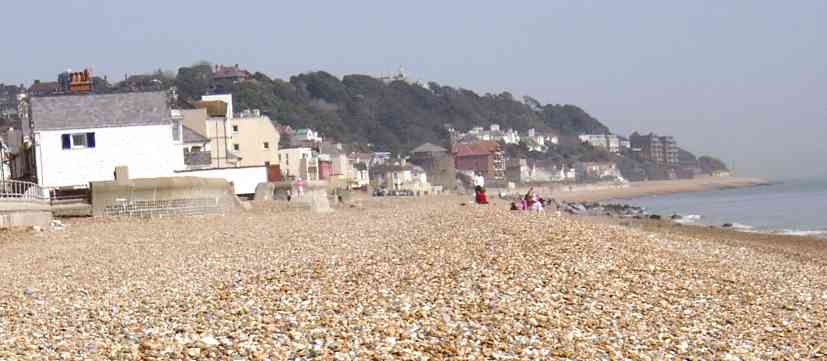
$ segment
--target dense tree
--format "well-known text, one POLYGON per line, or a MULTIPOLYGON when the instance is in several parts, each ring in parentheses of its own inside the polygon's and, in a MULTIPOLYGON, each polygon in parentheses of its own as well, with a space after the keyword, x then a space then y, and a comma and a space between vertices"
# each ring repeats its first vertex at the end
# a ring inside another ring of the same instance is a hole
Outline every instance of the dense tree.
POLYGON ((201 62, 188 67, 181 67, 178 72, 175 82, 179 96, 188 99, 195 99, 206 93, 214 84, 212 66, 206 62, 201 62))
MULTIPOLYGON (((539 130, 554 129, 567 134, 577 134, 585 132, 607 132, 607 128, 580 108, 570 105, 543 105, 528 96, 521 103, 508 92, 480 95, 467 89, 447 87, 432 82, 425 86, 402 81, 387 82, 365 75, 347 75, 340 79, 326 72, 310 72, 293 76, 287 81, 269 78, 264 74, 256 73, 249 80, 234 84, 221 84, 219 88, 233 94, 236 109, 257 108, 277 122, 297 128, 307 127, 317 129, 327 137, 333 137, 342 142, 371 143, 378 148, 394 152, 404 152, 425 142, 448 145, 448 133, 445 125, 449 124, 461 131, 477 126, 487 127, 491 124, 499 124, 502 129, 512 128, 523 132, 530 128, 539 130)), ((180 69, 176 82, 180 96, 194 98, 216 87, 210 65, 204 63, 180 69)))
POLYGON ((709 156, 702 156, 698 158, 699 165, 704 173, 711 173, 715 171, 727 171, 728 169, 724 162, 716 158, 709 156))

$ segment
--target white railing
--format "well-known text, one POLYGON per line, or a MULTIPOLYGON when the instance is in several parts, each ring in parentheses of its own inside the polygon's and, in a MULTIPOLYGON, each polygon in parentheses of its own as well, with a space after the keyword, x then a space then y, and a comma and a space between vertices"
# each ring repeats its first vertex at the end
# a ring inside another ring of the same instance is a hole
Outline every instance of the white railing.
POLYGON ((42 187, 37 184, 32 182, 13 180, 0 180, 0 201, 10 200, 19 201, 48 201, 50 198, 48 192, 42 187))

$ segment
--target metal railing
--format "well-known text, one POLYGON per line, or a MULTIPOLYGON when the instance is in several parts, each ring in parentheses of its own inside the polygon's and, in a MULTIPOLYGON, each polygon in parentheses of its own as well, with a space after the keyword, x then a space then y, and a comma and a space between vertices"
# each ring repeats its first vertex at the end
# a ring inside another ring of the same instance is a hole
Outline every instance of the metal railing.
POLYGON ((50 198, 48 192, 42 187, 35 183, 31 182, 15 180, 0 180, 0 201, 6 200, 23 201, 48 201, 50 198))
POLYGON ((112 204, 104 208, 103 213, 104 216, 121 216, 145 218, 156 218, 174 216, 189 216, 219 214, 223 214, 225 210, 216 198, 194 198, 188 199, 150 200, 132 201, 125 199, 118 199, 112 204))

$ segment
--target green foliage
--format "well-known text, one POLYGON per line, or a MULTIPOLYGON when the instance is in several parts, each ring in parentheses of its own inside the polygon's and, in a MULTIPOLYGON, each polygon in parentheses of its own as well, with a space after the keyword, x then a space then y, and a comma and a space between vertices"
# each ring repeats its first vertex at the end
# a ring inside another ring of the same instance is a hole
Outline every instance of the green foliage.
POLYGON ((725 164, 725 163, 718 159, 710 156, 702 156, 698 158, 699 165, 704 173, 711 173, 715 171, 727 171, 728 169, 725 164))
POLYGON ((189 67, 181 67, 178 72, 175 82, 177 90, 179 96, 185 99, 195 99, 206 93, 213 84, 213 74, 212 67, 209 63, 203 62, 189 67))
POLYGON ((522 131, 532 128, 539 130, 554 129, 565 133, 604 132, 608 129, 580 108, 569 105, 543 105, 530 97, 525 103, 518 101, 509 93, 479 95, 469 90, 443 86, 432 82, 426 87, 401 81, 387 83, 366 75, 347 75, 340 79, 326 72, 312 72, 293 76, 287 81, 269 78, 258 72, 251 79, 235 84, 216 84, 212 79, 212 73, 210 64, 198 64, 179 69, 176 84, 180 97, 195 98, 211 89, 233 93, 236 109, 257 108, 277 122, 297 128, 314 128, 324 135, 348 143, 372 143, 378 151, 405 152, 425 142, 448 145, 447 123, 460 131, 476 126, 500 125, 502 129, 512 128, 522 131))

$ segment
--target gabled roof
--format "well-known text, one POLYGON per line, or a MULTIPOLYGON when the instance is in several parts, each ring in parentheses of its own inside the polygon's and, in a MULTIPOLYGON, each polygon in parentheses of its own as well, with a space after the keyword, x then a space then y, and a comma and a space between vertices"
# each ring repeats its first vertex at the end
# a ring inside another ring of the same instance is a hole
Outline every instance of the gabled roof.
POLYGON ((33 130, 54 130, 155 125, 171 124, 171 118, 165 92, 146 92, 138 93, 71 95, 43 97, 31 97, 31 104, 33 130))
POLYGON ((495 152, 499 149, 499 144, 493 141, 481 141, 474 143, 462 143, 454 145, 453 152, 457 157, 470 156, 489 155, 495 152))
POLYGON ((191 129, 183 125, 183 143, 188 144, 204 144, 209 142, 208 138, 191 129))
POLYGON ((434 153, 447 152, 447 149, 430 143, 425 143, 421 145, 412 150, 411 153, 434 153))

